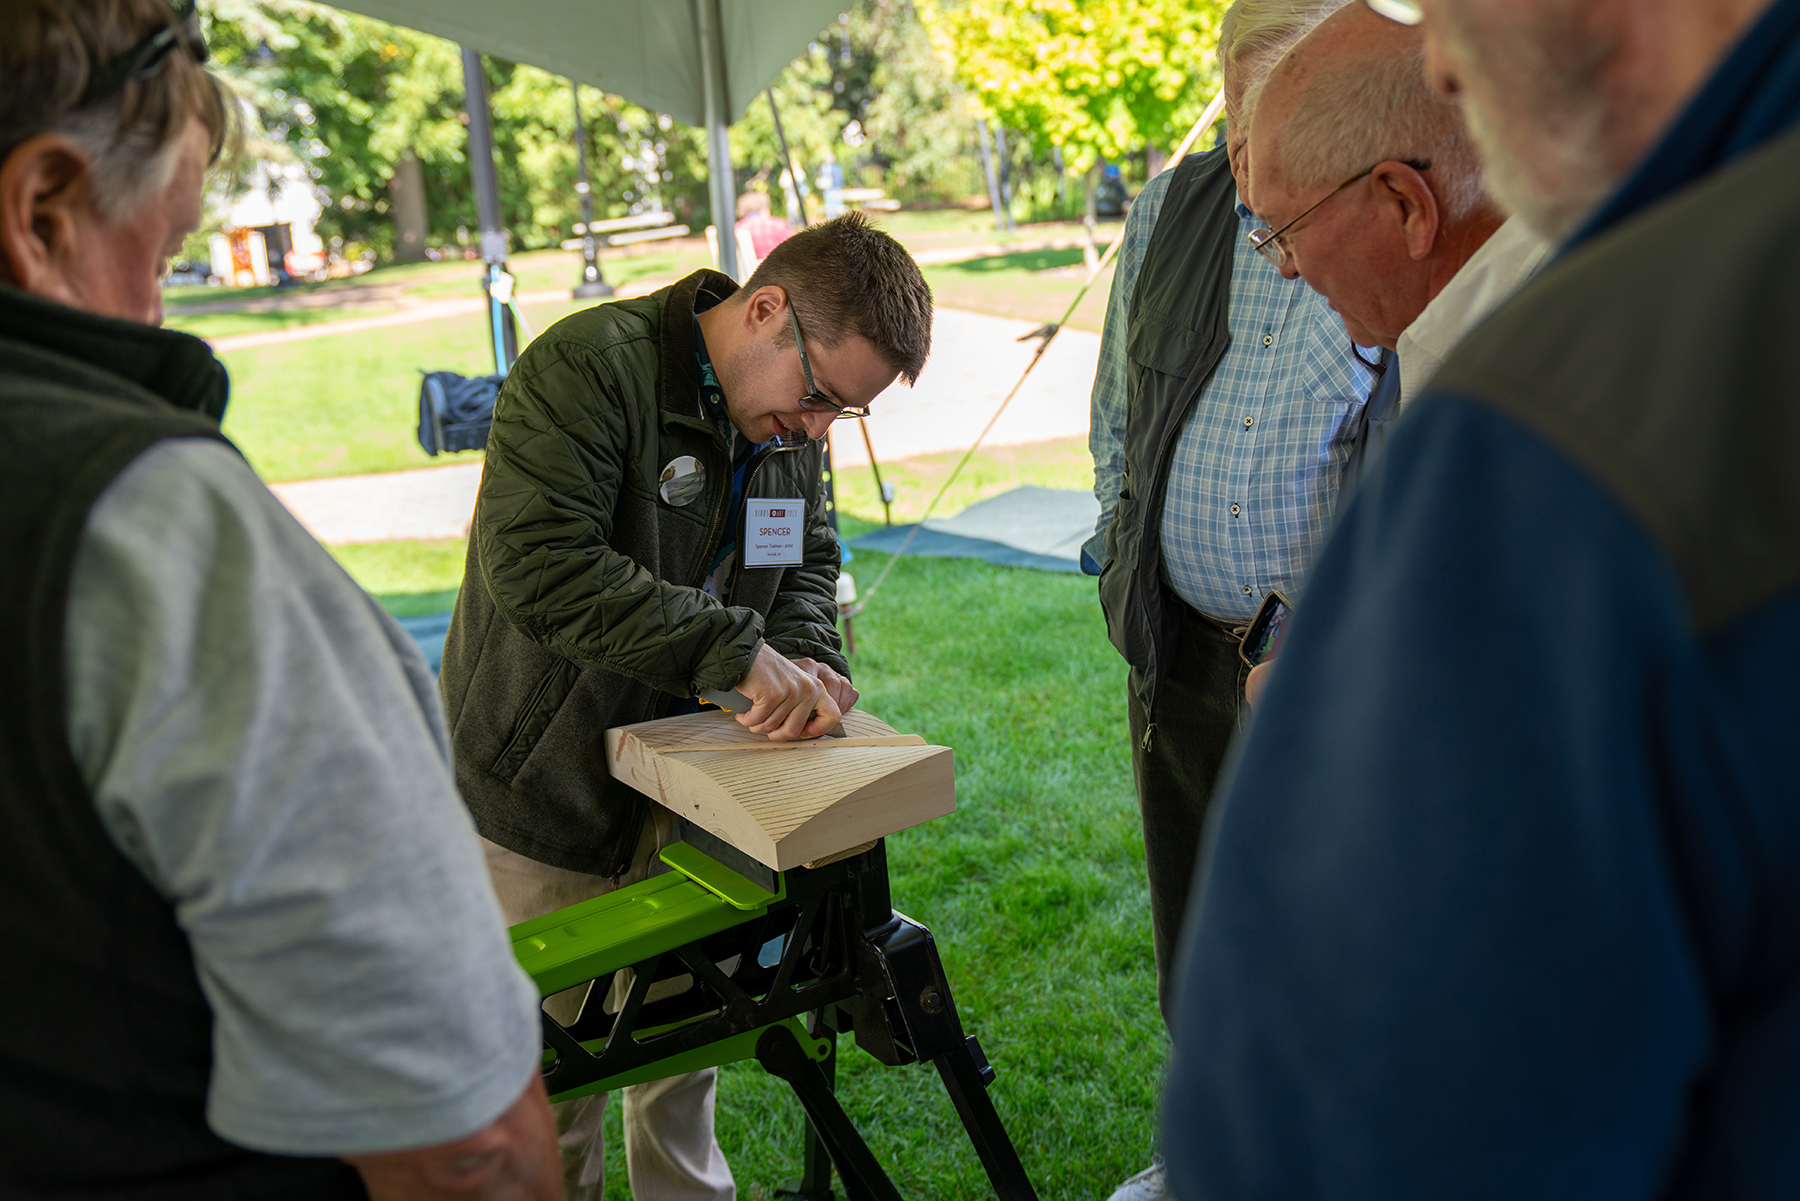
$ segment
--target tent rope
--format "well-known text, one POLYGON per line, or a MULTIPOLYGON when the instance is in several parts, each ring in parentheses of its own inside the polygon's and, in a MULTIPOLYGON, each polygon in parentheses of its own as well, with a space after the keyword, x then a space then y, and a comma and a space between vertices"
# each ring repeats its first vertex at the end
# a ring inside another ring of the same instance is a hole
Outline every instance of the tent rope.
MULTIPOLYGON (((1019 337, 1017 341, 1039 340, 1037 349, 1017 380, 971 446, 943 482, 919 519, 861 599, 861 604, 865 609, 903 556, 951 486, 1020 390, 1059 332, 1085 298, 1092 286, 1114 259, 1123 241, 1122 233, 1112 239, 1058 322, 1045 325, 1019 337)), ((1179 163, 1202 133, 1217 120, 1224 107, 1225 95, 1222 87, 1164 165, 1165 172, 1179 163)))

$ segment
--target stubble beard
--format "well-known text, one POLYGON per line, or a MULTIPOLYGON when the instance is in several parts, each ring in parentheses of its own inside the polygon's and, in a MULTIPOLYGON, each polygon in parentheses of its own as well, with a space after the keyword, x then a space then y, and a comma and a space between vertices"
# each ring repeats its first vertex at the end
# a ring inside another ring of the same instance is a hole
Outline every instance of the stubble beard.
POLYGON ((1598 112, 1563 114, 1553 134, 1534 121, 1530 153, 1521 153, 1517 114, 1495 114, 1465 97, 1464 114, 1472 138, 1482 158, 1488 190, 1502 206, 1515 213, 1540 236, 1556 244, 1563 241, 1606 200, 1617 184, 1616 172, 1609 170, 1603 120, 1598 112), (1511 122, 1516 136, 1511 140, 1501 131, 1511 122))
POLYGON ((1617 49, 1616 40, 1583 20, 1582 3, 1570 8, 1552 4, 1525 27, 1483 30, 1452 24, 1447 41, 1465 83, 1461 98, 1466 124, 1482 158, 1488 191, 1543 238, 1561 243, 1612 194, 1629 162, 1622 162, 1609 134, 1613 125, 1604 77, 1617 49))

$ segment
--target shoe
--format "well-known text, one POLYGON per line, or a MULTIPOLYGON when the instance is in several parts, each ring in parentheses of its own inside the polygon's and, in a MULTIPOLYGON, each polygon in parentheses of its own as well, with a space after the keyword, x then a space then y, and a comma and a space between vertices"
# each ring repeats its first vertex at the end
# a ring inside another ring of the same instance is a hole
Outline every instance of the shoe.
POLYGON ((1112 1193, 1108 1201, 1174 1201, 1168 1189, 1166 1169, 1163 1159, 1160 1154, 1153 1157, 1151 1166, 1123 1182, 1112 1193))

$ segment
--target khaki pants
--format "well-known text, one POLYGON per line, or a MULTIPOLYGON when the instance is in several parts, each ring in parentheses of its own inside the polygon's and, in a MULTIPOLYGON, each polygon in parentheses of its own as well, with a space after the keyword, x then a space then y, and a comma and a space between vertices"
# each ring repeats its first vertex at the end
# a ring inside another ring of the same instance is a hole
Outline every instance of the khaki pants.
MULTIPOLYGON (((736 1185, 714 1134, 714 1105, 717 1069, 709 1069, 624 1088, 622 1117, 629 1180, 635 1201, 736 1201, 736 1185)), ((512 925, 614 890, 611 879, 544 865, 483 839, 488 868, 506 921, 512 925)), ((554 1105, 564 1167, 566 1201, 600 1201, 604 1190, 604 1115, 608 1094, 603 1093, 554 1105)), ((619 887, 636 883, 656 873, 658 850, 677 839, 674 817, 656 809, 647 823, 629 872, 619 880, 619 887)), ((565 1026, 578 1016, 592 985, 582 985, 545 999, 545 1010, 565 1026)))

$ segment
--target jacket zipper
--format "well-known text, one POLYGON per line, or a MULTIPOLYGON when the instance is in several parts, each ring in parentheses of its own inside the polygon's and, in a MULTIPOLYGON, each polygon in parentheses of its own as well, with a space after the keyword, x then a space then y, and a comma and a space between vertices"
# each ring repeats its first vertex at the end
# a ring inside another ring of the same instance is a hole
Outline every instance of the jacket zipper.
POLYGON ((713 514, 709 519, 706 535, 701 542, 701 550, 689 586, 698 587, 704 583, 712 555, 712 545, 719 535, 720 522, 729 503, 730 489, 730 451, 728 447, 725 458, 726 470, 723 474, 724 487, 720 490, 713 514))

